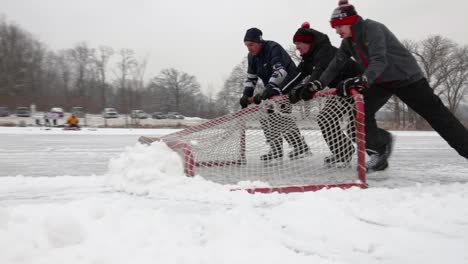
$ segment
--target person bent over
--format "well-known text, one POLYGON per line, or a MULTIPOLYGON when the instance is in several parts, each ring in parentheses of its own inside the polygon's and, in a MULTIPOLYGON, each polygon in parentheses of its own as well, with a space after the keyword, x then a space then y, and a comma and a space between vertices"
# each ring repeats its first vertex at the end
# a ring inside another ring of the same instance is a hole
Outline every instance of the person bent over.
MULTIPOLYGON (((262 101, 287 92, 287 88, 285 86, 296 73, 296 66, 289 55, 280 44, 273 41, 263 40, 262 35, 262 31, 256 28, 251 28, 246 31, 244 39, 244 43, 248 50, 248 63, 247 78, 244 84, 244 88, 243 95, 240 100, 241 107, 245 108, 251 100, 258 104, 262 101), (259 77, 265 86, 264 92, 253 97, 255 88, 259 77)), ((283 158, 283 137, 294 148, 288 155, 290 159, 300 158, 309 153, 309 148, 304 139, 301 135, 298 127, 292 117, 287 114, 291 107, 287 101, 280 106, 282 113, 279 113, 273 109, 268 111, 267 117, 260 120, 267 142, 270 147, 270 151, 259 158, 265 162, 283 158)))
POLYGON ((366 146, 370 158, 366 165, 368 172, 384 170, 388 167, 388 159, 392 153, 393 137, 389 132, 377 126, 375 114, 389 99, 394 94, 407 105, 426 120, 447 142, 454 149, 462 156, 468 159, 468 131, 460 122, 447 108, 429 85, 414 57, 385 25, 374 20, 364 19, 358 15, 353 5, 349 4, 347 0, 341 0, 338 7, 334 11, 330 21, 331 25, 342 39, 341 45, 334 58, 318 80, 322 86, 327 85, 333 80, 343 66, 342 61, 350 57, 355 58, 360 65, 365 69, 363 73, 340 83, 337 87, 337 91, 340 96, 347 97, 351 88, 357 89, 363 94, 365 105, 366 146))
MULTIPOLYGON (((289 99, 291 103, 296 103, 302 99, 306 101, 311 99, 314 93, 325 88, 320 83, 316 81, 327 67, 331 60, 334 58, 337 48, 332 45, 327 35, 311 28, 309 22, 304 22, 296 32, 293 37, 293 41, 302 58, 301 62, 298 66, 299 75, 292 83, 292 88, 289 94, 289 99)), ((317 119, 324 138, 332 154, 324 158, 325 165, 330 166, 348 166, 355 150, 351 138, 355 132, 348 128, 348 135, 346 135, 340 125, 340 121, 346 113, 353 118, 354 116, 353 110, 345 108, 354 102, 351 98, 332 97, 334 98, 327 98, 324 106, 320 111, 317 119)), ((335 87, 340 81, 357 75, 362 73, 362 67, 354 61, 349 58, 342 62, 344 66, 335 78, 330 82, 329 87, 335 87)))

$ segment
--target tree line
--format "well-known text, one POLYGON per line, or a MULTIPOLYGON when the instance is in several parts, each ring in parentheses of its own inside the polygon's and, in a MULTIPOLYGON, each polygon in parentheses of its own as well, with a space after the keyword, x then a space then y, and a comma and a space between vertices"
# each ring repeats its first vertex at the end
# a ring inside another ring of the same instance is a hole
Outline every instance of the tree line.
POLYGON ((187 116, 195 116, 210 118, 228 113, 214 99, 202 94, 196 77, 173 68, 163 69, 158 75, 145 82, 146 59, 137 59, 134 51, 130 49, 124 49, 116 50, 111 47, 103 46, 96 48, 90 47, 86 42, 78 43, 72 48, 56 51, 48 50, 45 45, 33 37, 30 33, 13 23, 7 23, 4 17, 0 22, 0 106, 6 106, 13 109, 19 106, 28 106, 34 103, 39 111, 46 111, 55 105, 68 109, 74 106, 84 107, 88 113, 99 113, 105 107, 115 107, 122 113, 128 113, 133 109, 143 109, 149 112, 179 112, 187 116))
MULTIPOLYGON (((0 22, 0 106, 7 106, 11 108, 35 104, 38 110, 45 111, 54 106, 60 106, 68 109, 73 106, 82 106, 90 113, 98 113, 105 107, 116 107, 120 113, 128 113, 133 109, 143 109, 148 112, 179 112, 187 116, 197 116, 205 118, 211 118, 239 110, 239 99, 243 92, 247 66, 245 57, 232 70, 229 76, 215 95, 205 96, 201 91, 201 87, 195 76, 173 68, 164 69, 157 75, 145 82, 145 73, 148 59, 137 59, 134 51, 130 49, 117 50, 107 46, 91 47, 85 42, 78 43, 71 48, 57 51, 50 50, 42 43, 21 27, 2 18, 0 22)), ((418 42, 406 40, 404 44, 415 56, 434 90, 444 101, 451 111, 457 115, 463 114, 460 105, 468 90, 468 47, 459 45, 451 40, 436 34, 418 42)), ((395 128, 423 128, 427 124, 395 96, 383 109, 391 115, 386 117, 395 128)), ((301 58, 297 56, 294 46, 289 46, 288 51, 297 63, 301 58)))

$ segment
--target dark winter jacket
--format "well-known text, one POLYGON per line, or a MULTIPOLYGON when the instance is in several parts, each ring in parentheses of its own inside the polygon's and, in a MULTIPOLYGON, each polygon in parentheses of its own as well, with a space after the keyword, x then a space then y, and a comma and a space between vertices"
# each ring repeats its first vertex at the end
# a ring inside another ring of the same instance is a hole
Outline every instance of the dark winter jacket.
MULTIPOLYGON (((259 77, 264 85, 271 84, 280 88, 281 88, 290 81, 290 79, 296 75, 296 66, 289 55, 281 45, 273 41, 262 41, 263 45, 261 50, 258 54, 254 56, 250 54, 248 56, 248 77, 245 83, 244 95, 253 96, 254 88, 259 77), (279 70, 284 70, 286 73, 284 77, 283 73, 280 79, 274 77, 279 70), (281 80, 280 83, 276 83, 276 80, 281 80)), ((286 94, 286 91, 282 92, 286 94)))
POLYGON ((415 59, 411 54, 385 25, 369 19, 363 20, 360 16, 358 20, 352 27, 353 38, 344 38, 335 57, 320 78, 321 82, 326 85, 332 81, 338 73, 345 60, 351 56, 355 58, 357 62, 365 68, 364 75, 367 77, 369 85, 375 83, 396 83, 398 82, 411 83, 423 78, 423 74, 415 59))
MULTIPOLYGON (((328 36, 318 31, 311 29, 307 29, 314 35, 314 39, 308 52, 302 56, 302 60, 298 66, 298 70, 299 74, 297 78, 294 78, 289 86, 294 87, 298 85, 305 78, 310 75, 309 81, 316 80, 320 77, 334 57, 338 49, 331 44, 328 36)), ((327 85, 333 88, 337 85, 339 81, 362 74, 362 67, 350 58, 349 57, 344 61, 344 65, 335 78, 327 85)))

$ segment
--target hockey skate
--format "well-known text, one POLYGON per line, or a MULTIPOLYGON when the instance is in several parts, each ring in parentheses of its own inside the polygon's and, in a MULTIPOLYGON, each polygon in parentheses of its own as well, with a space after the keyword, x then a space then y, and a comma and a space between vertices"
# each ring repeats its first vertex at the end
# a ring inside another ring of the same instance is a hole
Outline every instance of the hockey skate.
POLYGON ((368 173, 385 170, 388 166, 388 159, 390 156, 392 152, 393 148, 393 136, 390 135, 389 141, 381 153, 378 152, 373 150, 367 150, 370 157, 369 161, 366 164, 366 169, 368 173))
POLYGON ((351 155, 344 155, 346 156, 338 155, 329 155, 331 156, 326 156, 324 159, 324 163, 326 167, 331 168, 347 168, 351 167, 351 164, 350 164, 352 157, 351 155))
POLYGON ((281 142, 278 140, 270 145, 270 149, 269 152, 260 156, 260 160, 263 162, 264 166, 271 166, 281 164, 283 159, 283 153, 282 140, 281 138, 281 142))
POLYGON ((299 147, 295 147, 292 151, 288 153, 288 157, 292 160, 300 159, 305 157, 308 156, 312 155, 309 148, 307 144, 305 144, 299 147))
POLYGON ((352 159, 352 157, 355 151, 354 147, 352 145, 344 149, 336 149, 336 154, 335 152, 331 155, 325 157, 324 159, 324 163, 326 167, 333 168, 347 168, 352 167, 350 163, 352 159))

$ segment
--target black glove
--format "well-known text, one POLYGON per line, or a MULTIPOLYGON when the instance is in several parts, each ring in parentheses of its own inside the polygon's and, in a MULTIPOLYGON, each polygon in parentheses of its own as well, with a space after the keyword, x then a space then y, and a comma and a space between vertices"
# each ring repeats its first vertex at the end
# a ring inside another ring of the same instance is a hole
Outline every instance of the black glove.
POLYGON ((291 104, 294 104, 301 100, 301 92, 303 88, 303 85, 299 85, 294 87, 289 91, 288 97, 291 104))
POLYGON ((309 82, 303 85, 303 88, 301 92, 301 98, 305 101, 310 100, 313 96, 312 92, 313 93, 315 93, 323 89, 322 87, 322 83, 319 81, 317 80, 313 80, 315 81, 309 82))
POLYGON ((365 89, 366 89, 367 83, 367 78, 365 75, 361 75, 353 78, 349 78, 339 82, 336 89, 337 89, 337 95, 343 97, 349 97, 350 95, 350 89, 354 88, 361 92, 365 89))
POLYGON ((258 105, 259 104, 261 103, 262 99, 262 95, 260 94, 256 94, 255 96, 254 94, 253 101, 254 103, 258 105))
POLYGON ((267 84, 262 94, 262 99, 265 100, 271 98, 273 96, 281 95, 281 90, 277 87, 271 84, 267 84))
POLYGON ((240 101, 239 102, 242 108, 246 108, 248 105, 248 97, 247 95, 243 95, 240 99, 240 101))

